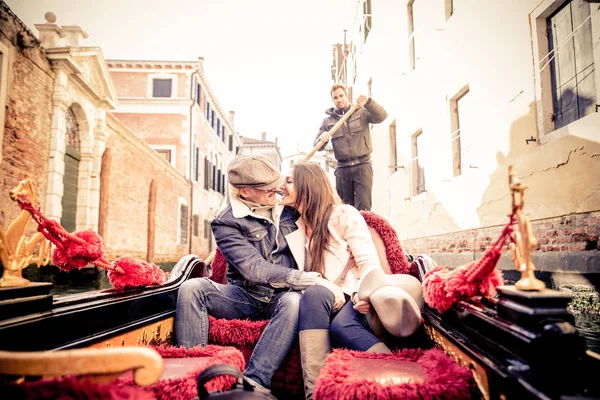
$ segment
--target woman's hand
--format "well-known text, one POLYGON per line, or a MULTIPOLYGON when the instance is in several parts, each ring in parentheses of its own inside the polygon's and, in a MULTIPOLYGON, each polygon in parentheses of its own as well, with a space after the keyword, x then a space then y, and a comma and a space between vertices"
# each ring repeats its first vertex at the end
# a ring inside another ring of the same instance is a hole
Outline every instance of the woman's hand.
POLYGON ((370 302, 363 300, 361 300, 353 304, 355 305, 352 307, 357 311, 362 314, 367 314, 371 312, 372 312, 372 306, 370 302))
POLYGON ((334 295, 334 306, 333 308, 334 312, 338 311, 346 303, 345 295, 341 288, 332 282, 326 279, 322 278, 317 278, 316 284, 327 287, 334 295))

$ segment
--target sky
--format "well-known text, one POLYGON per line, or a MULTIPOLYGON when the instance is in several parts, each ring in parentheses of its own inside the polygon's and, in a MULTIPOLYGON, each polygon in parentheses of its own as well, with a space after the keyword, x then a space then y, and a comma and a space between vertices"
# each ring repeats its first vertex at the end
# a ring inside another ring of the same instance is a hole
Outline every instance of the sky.
POLYGON ((330 70, 333 44, 343 42, 344 29, 351 29, 357 0, 178 0, 164 1, 140 0, 5 0, 14 13, 37 35, 34 23, 44 23, 44 14, 48 11, 55 12, 58 25, 80 25, 90 36, 81 45, 100 47, 105 59, 128 59, 194 61, 200 56, 204 57, 204 69, 210 84, 224 110, 235 110, 235 129, 242 136, 261 138, 261 132, 267 132, 267 140, 274 141, 277 136, 284 157, 300 151, 310 151, 326 109, 332 105, 328 90, 332 83, 330 70))

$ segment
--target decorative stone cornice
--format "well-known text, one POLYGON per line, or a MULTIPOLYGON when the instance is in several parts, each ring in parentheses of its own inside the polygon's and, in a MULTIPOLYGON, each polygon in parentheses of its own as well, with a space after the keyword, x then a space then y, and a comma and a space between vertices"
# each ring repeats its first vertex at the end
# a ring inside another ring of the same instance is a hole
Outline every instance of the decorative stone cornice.
POLYGON ((139 70, 139 72, 145 72, 148 70, 157 70, 180 71, 191 71, 197 68, 197 63, 193 61, 163 61, 141 60, 106 60, 107 67, 113 70, 139 70))
POLYGON ((199 56, 197 64, 198 76, 206 92, 209 96, 211 101, 211 105, 218 111, 222 118, 221 118, 227 125, 230 131, 234 135, 238 135, 234 128, 229 118, 229 114, 224 111, 217 99, 208 82, 208 80, 204 71, 204 58, 199 56))
POLYGON ((117 96, 105 61, 99 47, 57 47, 51 48, 46 51, 47 58, 51 61, 53 68, 65 71, 78 86, 94 100, 109 109, 115 109, 118 103, 117 96), (78 62, 92 61, 90 67, 96 70, 100 79, 98 84, 103 86, 97 89, 87 77, 78 62))

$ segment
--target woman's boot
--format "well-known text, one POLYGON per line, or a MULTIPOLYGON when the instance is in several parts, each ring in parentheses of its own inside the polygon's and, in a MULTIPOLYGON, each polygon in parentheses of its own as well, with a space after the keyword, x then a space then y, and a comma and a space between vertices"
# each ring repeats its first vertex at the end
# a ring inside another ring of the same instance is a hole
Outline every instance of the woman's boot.
POLYGON ((326 357, 331 351, 331 346, 329 334, 329 330, 325 329, 310 329, 299 332, 299 339, 305 394, 305 399, 312 399, 316 380, 325 362, 326 357))

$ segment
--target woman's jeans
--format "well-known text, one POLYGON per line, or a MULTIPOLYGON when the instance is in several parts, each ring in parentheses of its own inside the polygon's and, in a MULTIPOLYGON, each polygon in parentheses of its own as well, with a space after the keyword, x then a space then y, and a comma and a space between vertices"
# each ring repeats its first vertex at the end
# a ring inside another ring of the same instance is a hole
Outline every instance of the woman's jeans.
POLYGON ((245 375, 265 387, 269 387, 273 375, 295 343, 298 332, 298 316, 300 292, 288 291, 276 294, 271 298, 257 299, 249 295, 243 288, 230 284, 219 284, 205 278, 187 280, 179 289, 175 321, 177 344, 189 348, 199 345, 206 346, 208 341, 209 320, 208 315, 218 318, 231 319, 270 320, 254 349, 245 371, 245 375))
POLYGON ((334 296, 332 292, 327 288, 318 284, 307 289, 300 299, 299 324, 299 331, 314 329, 329 329, 333 343, 345 348, 362 351, 365 351, 381 341, 371 332, 366 316, 354 310, 352 301, 348 301, 337 314, 333 312, 334 296))

